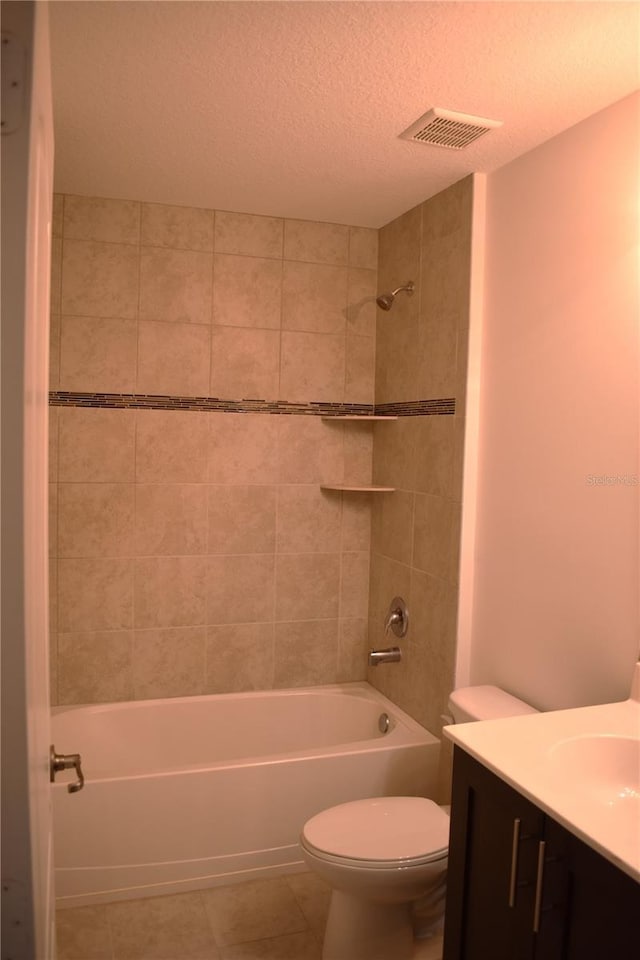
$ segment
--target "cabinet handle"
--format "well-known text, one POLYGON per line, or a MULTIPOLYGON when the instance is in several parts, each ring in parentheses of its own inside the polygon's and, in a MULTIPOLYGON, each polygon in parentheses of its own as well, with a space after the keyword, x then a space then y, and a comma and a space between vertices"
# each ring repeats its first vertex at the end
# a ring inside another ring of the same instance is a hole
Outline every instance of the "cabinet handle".
POLYGON ((508 904, 511 909, 515 906, 517 878, 518 852, 519 848, 521 820, 517 817, 513 822, 513 837, 512 844, 511 867, 509 886, 509 897, 508 904))
POLYGON ((533 933, 537 934, 539 932, 540 924, 544 870, 545 856, 545 849, 546 845, 545 841, 540 841, 538 848, 538 855, 535 899, 533 923, 533 933))

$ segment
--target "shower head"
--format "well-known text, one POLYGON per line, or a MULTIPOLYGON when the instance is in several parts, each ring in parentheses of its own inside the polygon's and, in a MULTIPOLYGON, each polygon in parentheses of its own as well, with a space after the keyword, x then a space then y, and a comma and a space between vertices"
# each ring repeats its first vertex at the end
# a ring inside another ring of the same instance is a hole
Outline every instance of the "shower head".
POLYGON ((379 307, 385 311, 389 311, 393 304, 395 298, 398 293, 403 291, 410 295, 414 293, 414 281, 410 281, 405 284, 391 291, 391 292, 382 294, 376 298, 376 302, 379 307))

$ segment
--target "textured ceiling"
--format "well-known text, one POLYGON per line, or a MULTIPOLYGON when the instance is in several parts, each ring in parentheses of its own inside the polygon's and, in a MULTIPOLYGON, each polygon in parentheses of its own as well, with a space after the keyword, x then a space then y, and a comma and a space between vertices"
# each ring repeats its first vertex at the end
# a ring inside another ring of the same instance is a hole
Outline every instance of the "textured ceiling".
POLYGON ((56 190, 378 227, 471 171, 491 171, 638 88, 640 4, 621 2, 213 2, 54 1, 50 3, 56 148, 56 190), (400 140, 398 135, 433 105, 505 121, 503 126, 460 152, 400 140))

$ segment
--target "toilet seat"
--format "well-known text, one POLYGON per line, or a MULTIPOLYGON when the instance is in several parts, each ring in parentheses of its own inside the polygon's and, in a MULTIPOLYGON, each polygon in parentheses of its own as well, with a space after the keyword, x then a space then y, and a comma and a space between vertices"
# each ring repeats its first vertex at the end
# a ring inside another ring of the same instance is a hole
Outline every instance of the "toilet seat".
POLYGON ((372 869, 385 869, 396 864, 400 867, 416 866, 444 859, 448 856, 449 817, 435 802, 424 798, 410 797, 383 797, 354 801, 339 805, 324 811, 311 818, 305 825, 301 837, 303 847, 318 858, 331 862, 372 869))

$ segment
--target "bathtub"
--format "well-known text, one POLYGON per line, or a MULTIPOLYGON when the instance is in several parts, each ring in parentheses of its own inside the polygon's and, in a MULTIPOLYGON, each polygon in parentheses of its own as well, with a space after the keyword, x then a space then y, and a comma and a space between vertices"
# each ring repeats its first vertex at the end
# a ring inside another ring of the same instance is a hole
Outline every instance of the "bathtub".
POLYGON ((71 795, 64 784, 74 778, 65 771, 53 787, 54 836, 57 907, 64 907, 183 891, 304 869, 297 838, 306 819, 325 808, 349 800, 382 795, 435 796, 440 742, 367 683, 362 682, 287 690, 55 708, 52 715, 53 741, 58 752, 81 752, 86 783, 83 791, 71 795), (387 733, 379 729, 380 716, 386 712, 390 721, 387 733))

